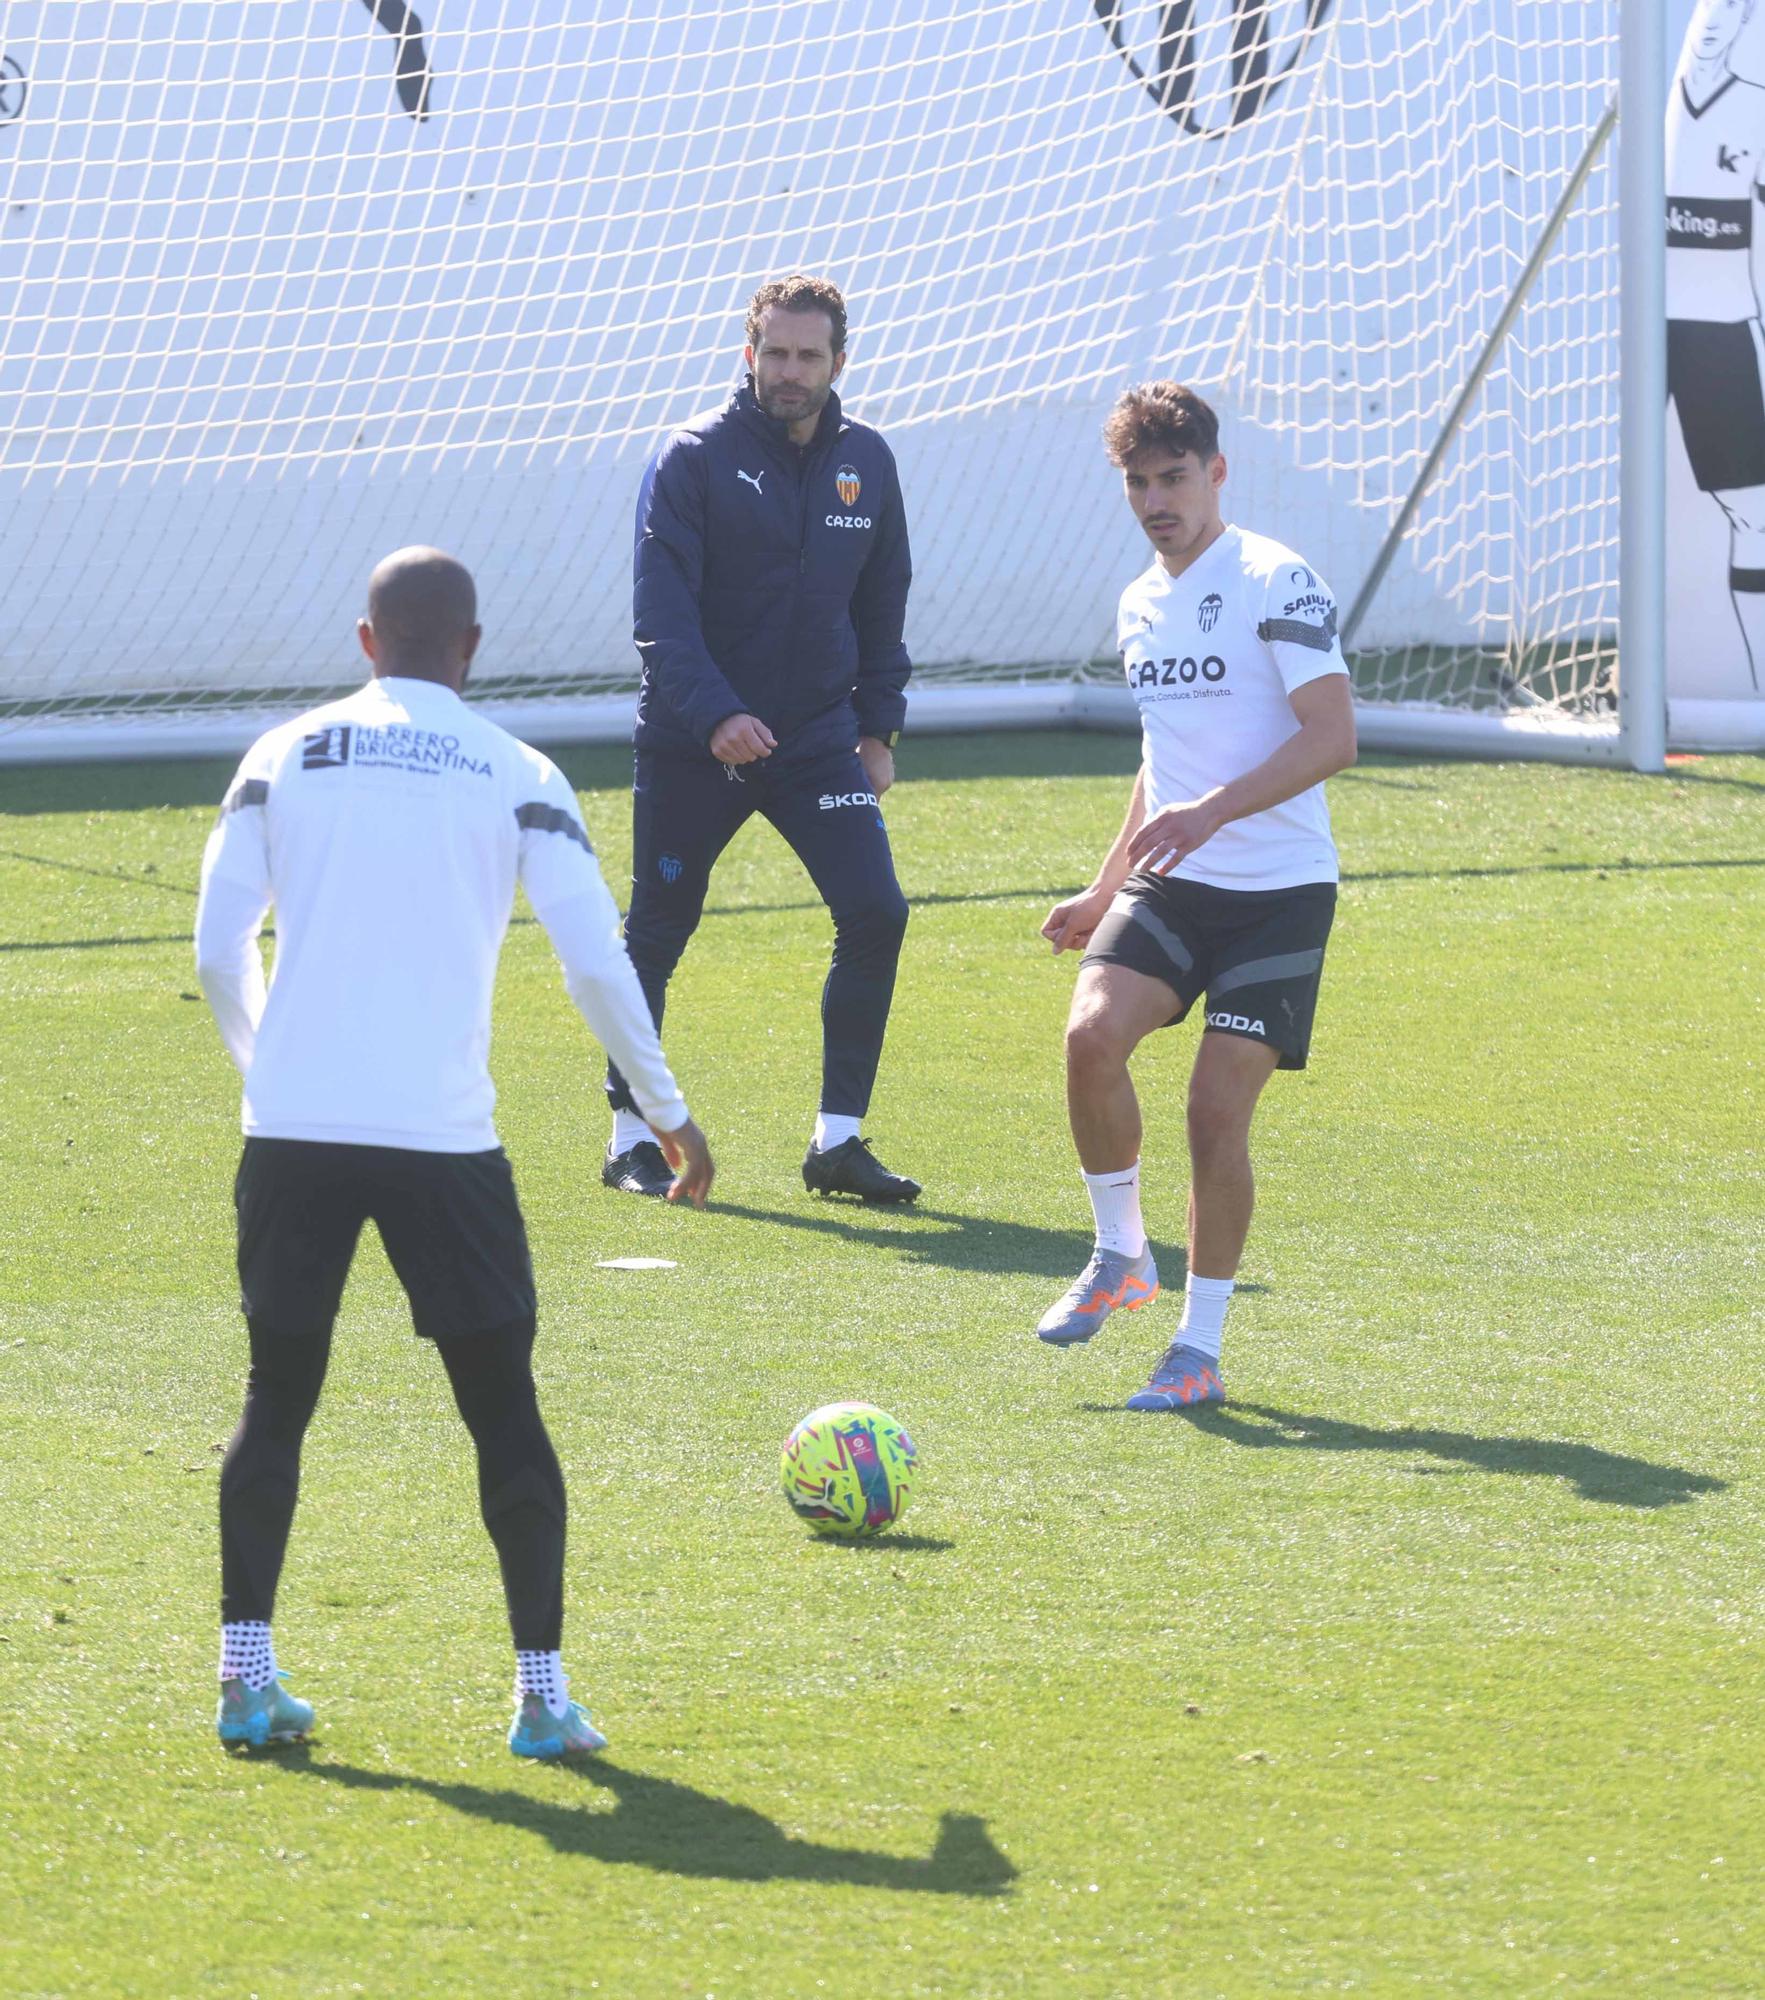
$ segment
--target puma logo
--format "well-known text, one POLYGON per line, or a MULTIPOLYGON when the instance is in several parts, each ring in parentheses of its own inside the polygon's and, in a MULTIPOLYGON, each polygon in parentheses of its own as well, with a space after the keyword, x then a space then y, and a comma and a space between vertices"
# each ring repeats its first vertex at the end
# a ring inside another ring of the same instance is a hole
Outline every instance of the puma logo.
POLYGON ((764 475, 763 470, 759 473, 752 474, 738 468, 738 479, 752 485, 757 494, 762 492, 761 483, 764 475))

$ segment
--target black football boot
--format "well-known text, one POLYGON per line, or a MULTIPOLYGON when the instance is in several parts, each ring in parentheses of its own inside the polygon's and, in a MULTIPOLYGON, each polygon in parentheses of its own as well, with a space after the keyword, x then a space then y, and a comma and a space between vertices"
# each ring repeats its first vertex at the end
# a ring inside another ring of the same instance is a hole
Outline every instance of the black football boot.
POLYGON ((805 1186, 812 1193, 850 1195, 869 1203, 892 1204, 911 1202, 922 1192, 920 1183, 888 1171, 874 1154, 868 1141, 855 1137, 825 1151, 811 1147, 804 1160, 802 1172, 805 1186))
POLYGON ((603 1161, 602 1180, 605 1187, 639 1195, 666 1196, 673 1183, 674 1175, 657 1143, 652 1140, 638 1141, 624 1154, 607 1156, 603 1161))

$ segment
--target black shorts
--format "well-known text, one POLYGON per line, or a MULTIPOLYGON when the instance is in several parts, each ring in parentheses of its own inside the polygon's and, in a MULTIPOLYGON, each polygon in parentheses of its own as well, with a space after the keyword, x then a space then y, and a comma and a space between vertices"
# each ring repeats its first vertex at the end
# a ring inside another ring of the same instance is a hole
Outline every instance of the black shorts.
POLYGON ((1761 387, 1762 360, 1752 322, 1668 321, 1667 373, 1669 394, 1677 408, 1687 455, 1699 490, 1709 492, 1736 491, 1765 485, 1765 387, 1761 387))
POLYGON ((268 1138, 247 1138, 236 1178, 237 1251, 242 1310, 254 1322, 299 1335, 328 1329, 335 1318, 360 1231, 371 1217, 409 1301, 417 1334, 437 1341, 493 1331, 535 1317, 536 1301, 528 1243, 509 1162, 501 1149, 465 1154, 268 1138))
POLYGON ((1166 1026, 1182 1021, 1200 994, 1206 992, 1205 1031, 1235 1034, 1276 1048, 1283 1069, 1305 1068, 1324 954, 1336 904, 1336 886, 1327 882, 1266 891, 1240 891, 1142 871, 1132 875, 1094 932, 1082 962, 1119 964, 1161 981, 1172 989, 1179 1003, 1166 1026))

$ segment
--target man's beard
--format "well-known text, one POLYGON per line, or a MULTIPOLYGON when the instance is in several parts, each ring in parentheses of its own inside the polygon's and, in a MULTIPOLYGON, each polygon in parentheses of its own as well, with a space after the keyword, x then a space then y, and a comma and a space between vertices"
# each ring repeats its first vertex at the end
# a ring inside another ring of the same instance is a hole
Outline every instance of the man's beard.
POLYGON ((800 402, 794 402, 785 407, 777 407, 779 392, 775 390, 761 393, 759 397, 763 411, 776 419, 795 422, 818 415, 826 403, 831 392, 831 386, 826 390, 806 393, 800 402))

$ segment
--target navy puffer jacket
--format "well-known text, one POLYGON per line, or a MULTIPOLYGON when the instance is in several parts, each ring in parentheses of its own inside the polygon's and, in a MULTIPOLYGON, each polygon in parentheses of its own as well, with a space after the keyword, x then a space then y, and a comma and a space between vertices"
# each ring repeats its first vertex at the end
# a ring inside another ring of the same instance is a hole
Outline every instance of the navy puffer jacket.
POLYGON ((815 755, 868 734, 888 740, 902 726, 910 665, 902 634, 912 567, 896 463, 879 433, 846 417, 831 395, 809 446, 793 446, 784 425, 761 410, 749 381, 722 410, 672 433, 646 469, 638 503, 634 577, 634 629, 643 667, 635 739, 641 748, 704 751, 717 724, 733 713, 750 712, 772 729, 783 757, 815 755))

